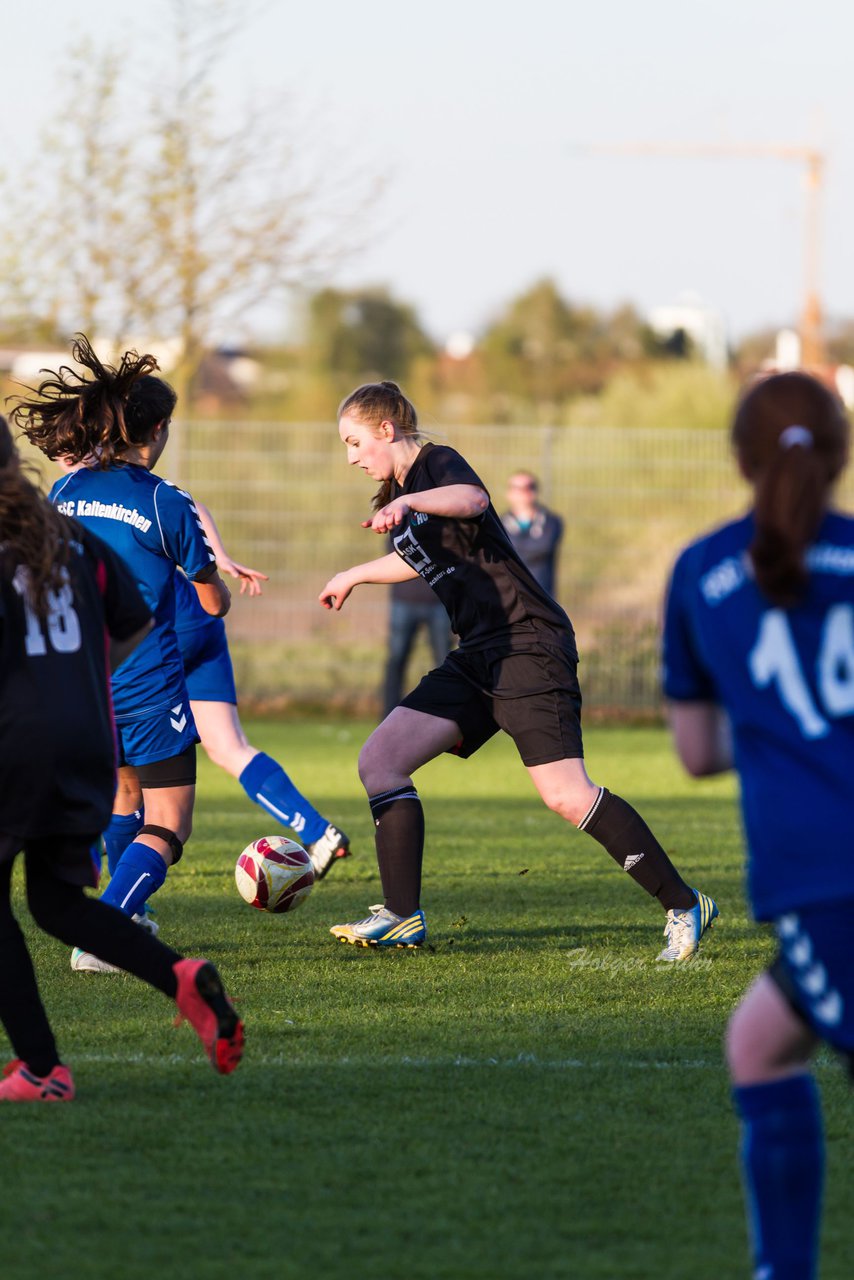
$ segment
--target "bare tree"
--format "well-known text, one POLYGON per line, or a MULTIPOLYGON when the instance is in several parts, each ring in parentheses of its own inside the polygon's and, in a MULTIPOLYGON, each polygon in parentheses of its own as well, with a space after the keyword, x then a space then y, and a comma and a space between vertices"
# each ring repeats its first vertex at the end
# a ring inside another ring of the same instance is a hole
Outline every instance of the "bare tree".
POLYGON ((172 376, 185 394, 206 348, 261 305, 283 295, 290 286, 321 281, 335 264, 359 245, 362 216, 378 187, 306 134, 291 102, 226 111, 219 91, 228 44, 247 19, 232 0, 169 0, 169 31, 158 31, 155 72, 148 57, 139 71, 129 51, 81 46, 67 57, 64 72, 70 90, 65 108, 45 140, 26 201, 14 200, 0 214, 0 252, 10 263, 7 285, 18 280, 19 306, 32 305, 11 265, 21 261, 21 220, 27 219, 27 241, 36 260, 41 312, 63 326, 107 337, 118 346, 137 335, 176 340, 182 355, 172 376))

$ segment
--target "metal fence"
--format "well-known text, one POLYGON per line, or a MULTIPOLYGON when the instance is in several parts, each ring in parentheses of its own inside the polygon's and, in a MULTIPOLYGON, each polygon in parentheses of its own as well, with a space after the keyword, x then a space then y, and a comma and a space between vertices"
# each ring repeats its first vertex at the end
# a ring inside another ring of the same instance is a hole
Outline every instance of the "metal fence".
MULTIPOLYGON (((212 509, 232 556, 271 574, 262 599, 235 598, 228 625, 242 699, 274 708, 315 707, 372 714, 377 709, 387 625, 388 597, 385 587, 359 587, 339 614, 330 614, 317 604, 317 594, 334 571, 384 552, 384 543, 359 523, 369 513, 372 484, 362 472, 348 468, 334 425, 197 421, 180 425, 158 470, 179 482, 212 509)), ((458 447, 482 477, 501 512, 507 474, 522 466, 540 476, 542 498, 565 519, 565 533, 559 569, 558 597, 574 621, 581 655, 580 676, 588 710, 626 716, 654 714, 659 706, 658 643, 661 603, 670 564, 684 541, 744 508, 748 492, 735 472, 725 431, 467 426, 432 434, 434 441, 458 447)), ((410 672, 413 683, 430 662, 425 646, 416 651, 410 672)))

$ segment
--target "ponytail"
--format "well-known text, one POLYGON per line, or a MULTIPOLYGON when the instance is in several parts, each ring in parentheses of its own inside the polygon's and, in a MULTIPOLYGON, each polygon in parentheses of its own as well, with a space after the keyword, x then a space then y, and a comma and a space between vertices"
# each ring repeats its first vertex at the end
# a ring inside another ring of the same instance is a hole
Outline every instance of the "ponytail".
POLYGON ((781 450, 757 480, 755 491, 755 532, 750 551, 757 582, 762 593, 777 606, 793 606, 805 593, 808 577, 804 553, 816 534, 825 510, 828 482, 824 462, 811 448, 800 447, 781 450))
POLYGON ((806 552, 817 533, 827 506, 830 490, 847 461, 849 426, 840 400, 818 380, 800 371, 774 375, 754 384, 739 404, 733 424, 732 438, 744 474, 753 485, 755 529, 750 555, 758 588, 772 604, 782 607, 794 606, 804 596, 808 581, 806 552))

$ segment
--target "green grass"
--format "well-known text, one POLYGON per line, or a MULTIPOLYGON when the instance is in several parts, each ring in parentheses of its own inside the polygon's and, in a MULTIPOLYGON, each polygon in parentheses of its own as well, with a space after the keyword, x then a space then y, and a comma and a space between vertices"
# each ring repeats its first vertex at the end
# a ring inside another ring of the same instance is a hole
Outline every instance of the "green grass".
MULTIPOLYGON (((737 1138, 719 1046, 727 1016, 747 983, 773 953, 769 933, 749 923, 743 899, 739 829, 730 780, 697 785, 681 777, 662 730, 589 730, 586 743, 591 774, 637 803, 688 878, 716 896, 724 919, 694 963, 657 969, 661 914, 592 841, 568 829, 538 802, 509 741, 495 741, 469 763, 440 759, 419 775, 429 825, 424 892, 432 943, 424 951, 377 954, 334 944, 326 927, 358 916, 379 897, 369 816, 356 775, 356 756, 366 725, 251 724, 252 741, 278 757, 316 803, 351 834, 357 856, 339 866, 292 918, 265 917, 241 904, 232 879, 236 854, 271 825, 227 776, 202 763, 194 839, 156 902, 164 939, 189 954, 208 954, 221 969, 248 1022, 247 1056, 235 1077, 216 1078, 186 1026, 175 1030, 164 998, 130 978, 72 975, 63 947, 28 931, 46 1003, 79 1090, 71 1107, 4 1109, 0 1117, 2 1274, 10 1280, 140 1280, 386 1276, 391 1280, 521 1280, 533 1276, 592 1280, 735 1280, 749 1273, 735 1150, 737 1138)), ((825 1103, 829 1165, 822 1280, 851 1275, 851 1111, 842 1071, 823 1053, 817 1066, 825 1103)))

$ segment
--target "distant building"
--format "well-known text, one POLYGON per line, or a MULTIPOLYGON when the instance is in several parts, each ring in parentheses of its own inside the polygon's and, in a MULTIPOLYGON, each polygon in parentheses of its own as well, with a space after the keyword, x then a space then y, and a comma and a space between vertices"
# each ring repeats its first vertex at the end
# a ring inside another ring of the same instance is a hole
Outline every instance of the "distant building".
POLYGON ((722 313, 703 304, 701 300, 693 295, 688 295, 680 302, 670 305, 662 305, 652 309, 647 318, 651 329, 661 341, 673 343, 681 336, 683 341, 687 340, 693 350, 714 368, 725 369, 728 363, 728 345, 726 327, 722 313))

